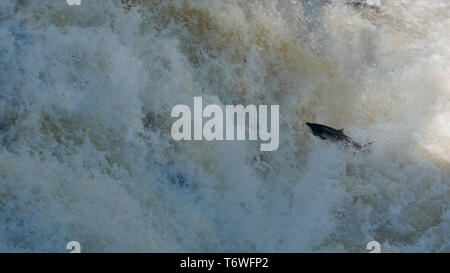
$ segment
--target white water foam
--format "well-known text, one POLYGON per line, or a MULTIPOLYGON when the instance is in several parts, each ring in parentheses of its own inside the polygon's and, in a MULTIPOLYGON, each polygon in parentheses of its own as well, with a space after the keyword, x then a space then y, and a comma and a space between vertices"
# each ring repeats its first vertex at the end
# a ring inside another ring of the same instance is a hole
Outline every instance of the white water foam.
POLYGON ((186 1, 82 1, 82 6, 69 6, 62 0, 23 1, 3 0, 0 7, 0 251, 65 252, 66 242, 78 240, 85 252, 224 251, 292 252, 307 251, 366 252, 366 243, 374 239, 381 243, 383 252, 450 252, 450 80, 449 0, 383 0, 380 10, 346 5, 346 1, 276 1, 272 0, 186 1), (170 136, 170 109, 177 104, 191 104, 194 96, 202 96, 205 104, 280 104, 280 148, 272 153, 260 152, 256 142, 174 142, 170 136), (374 142, 371 154, 354 155, 326 145, 313 137, 303 125, 305 121, 319 122, 341 129, 360 143, 374 142))

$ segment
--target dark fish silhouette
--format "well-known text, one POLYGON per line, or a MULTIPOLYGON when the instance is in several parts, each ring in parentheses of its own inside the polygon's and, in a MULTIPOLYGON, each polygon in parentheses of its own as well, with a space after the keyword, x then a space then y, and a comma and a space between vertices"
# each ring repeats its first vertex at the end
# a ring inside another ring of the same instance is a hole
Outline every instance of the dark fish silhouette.
POLYGON ((366 152, 370 152, 369 146, 374 142, 363 145, 361 145, 353 140, 348 136, 344 134, 343 129, 338 130, 324 125, 313 123, 307 123, 306 124, 310 129, 313 135, 318 137, 323 140, 327 140, 331 142, 339 144, 343 144, 345 148, 352 148, 356 150, 366 152))

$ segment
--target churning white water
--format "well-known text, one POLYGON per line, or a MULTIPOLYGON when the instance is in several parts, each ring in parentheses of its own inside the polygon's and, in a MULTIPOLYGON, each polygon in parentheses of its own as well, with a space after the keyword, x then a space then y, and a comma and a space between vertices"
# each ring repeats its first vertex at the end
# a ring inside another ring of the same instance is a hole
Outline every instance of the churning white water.
POLYGON ((366 252, 366 243, 372 240, 380 242, 383 252, 450 252, 450 0, 382 0, 379 8, 348 4, 343 0, 316 1, 254 0, 127 0, 118 1, 82 0, 82 6, 70 6, 63 0, 1 0, 0 5, 0 251, 64 252, 67 241, 79 241, 84 252, 120 251, 157 252, 163 251, 278 252, 366 252), (178 104, 192 104, 194 96, 202 96, 205 104, 280 105, 280 146, 275 152, 261 152, 256 141, 174 141, 170 135, 172 107, 178 104), (360 143, 374 142, 371 154, 347 153, 312 136, 304 124, 308 120, 341 129, 360 143))

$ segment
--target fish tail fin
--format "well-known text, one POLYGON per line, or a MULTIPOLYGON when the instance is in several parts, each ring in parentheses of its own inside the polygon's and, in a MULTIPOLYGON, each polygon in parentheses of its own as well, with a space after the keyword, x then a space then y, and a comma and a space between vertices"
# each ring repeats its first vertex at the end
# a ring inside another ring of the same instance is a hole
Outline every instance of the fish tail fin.
POLYGON ((372 142, 365 144, 362 146, 362 150, 365 152, 371 152, 371 145, 375 142, 372 142))

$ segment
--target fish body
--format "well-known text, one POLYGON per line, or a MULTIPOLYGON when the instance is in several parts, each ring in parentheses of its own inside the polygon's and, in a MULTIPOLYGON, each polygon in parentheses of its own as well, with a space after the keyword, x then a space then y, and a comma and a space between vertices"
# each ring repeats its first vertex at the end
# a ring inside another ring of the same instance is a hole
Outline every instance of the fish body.
POLYGON ((318 137, 323 140, 326 140, 333 143, 340 144, 344 145, 344 147, 366 152, 369 151, 369 146, 373 143, 365 144, 367 145, 362 145, 356 142, 348 136, 344 134, 344 129, 338 130, 328 126, 320 124, 307 122, 306 124, 309 128, 311 132, 314 136, 318 137))

